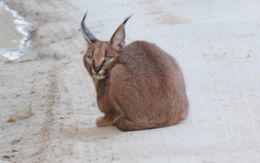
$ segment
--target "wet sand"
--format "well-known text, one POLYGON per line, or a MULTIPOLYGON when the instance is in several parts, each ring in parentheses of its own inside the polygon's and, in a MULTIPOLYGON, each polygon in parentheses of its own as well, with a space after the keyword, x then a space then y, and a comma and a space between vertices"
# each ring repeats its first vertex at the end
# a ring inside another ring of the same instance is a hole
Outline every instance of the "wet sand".
POLYGON ((14 21, 15 21, 16 18, 13 16, 11 12, 6 10, 4 6, 3 2, 0 2, 0 49, 17 49, 21 46, 21 42, 24 36, 22 33, 18 32, 17 27, 17 26, 14 21))

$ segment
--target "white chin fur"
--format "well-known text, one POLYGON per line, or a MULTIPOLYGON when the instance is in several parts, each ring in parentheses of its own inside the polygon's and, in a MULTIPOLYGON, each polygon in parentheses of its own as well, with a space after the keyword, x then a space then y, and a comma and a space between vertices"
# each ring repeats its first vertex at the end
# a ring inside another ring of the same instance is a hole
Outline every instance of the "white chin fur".
POLYGON ((105 78, 107 76, 103 75, 93 75, 93 78, 97 80, 101 80, 105 78))

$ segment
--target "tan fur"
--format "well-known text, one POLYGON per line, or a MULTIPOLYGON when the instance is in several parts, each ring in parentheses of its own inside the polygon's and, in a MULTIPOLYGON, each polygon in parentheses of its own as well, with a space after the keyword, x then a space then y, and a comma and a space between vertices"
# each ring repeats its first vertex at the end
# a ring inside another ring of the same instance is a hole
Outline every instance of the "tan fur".
POLYGON ((125 47, 121 47, 120 51, 113 49, 110 42, 98 41, 92 44, 89 44, 88 50, 83 59, 85 66, 89 73, 93 78, 97 94, 97 101, 100 111, 106 115, 96 120, 97 126, 103 127, 105 126, 116 125, 119 129, 124 131, 129 130, 138 130, 155 128, 168 126, 178 123, 186 118, 188 111, 188 100, 186 94, 185 86, 182 73, 179 66, 174 59, 165 52, 155 45, 151 43, 143 41, 137 41, 132 43, 125 47), (95 64, 103 66, 97 74, 93 69, 95 65, 95 64), (93 58, 91 63, 88 58, 93 58), (105 58, 109 55, 108 59, 105 58))

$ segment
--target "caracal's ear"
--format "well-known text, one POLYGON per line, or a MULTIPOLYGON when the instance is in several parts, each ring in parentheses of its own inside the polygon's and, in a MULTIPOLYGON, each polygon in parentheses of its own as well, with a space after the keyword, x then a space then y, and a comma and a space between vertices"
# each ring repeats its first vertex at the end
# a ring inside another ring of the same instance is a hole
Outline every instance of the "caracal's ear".
POLYGON ((132 15, 130 15, 130 16, 126 18, 123 22, 117 29, 112 36, 111 41, 110 39, 110 44, 115 50, 119 51, 124 48, 125 44, 125 31, 124 27, 127 22, 132 15))
POLYGON ((96 42, 97 41, 98 41, 97 39, 90 31, 86 26, 85 24, 85 20, 87 13, 87 11, 83 17, 82 21, 81 22, 81 27, 83 34, 84 37, 86 41, 90 44, 92 44, 96 42))

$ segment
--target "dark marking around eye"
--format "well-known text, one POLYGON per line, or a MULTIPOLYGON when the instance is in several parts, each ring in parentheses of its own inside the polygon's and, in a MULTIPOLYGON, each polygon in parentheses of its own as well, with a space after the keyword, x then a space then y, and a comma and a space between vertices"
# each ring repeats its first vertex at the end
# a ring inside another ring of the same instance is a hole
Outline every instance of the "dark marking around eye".
POLYGON ((105 49, 105 56, 104 59, 105 57, 104 61, 107 60, 107 51, 105 49))
POLYGON ((91 55, 94 56, 95 49, 93 49, 91 55))

